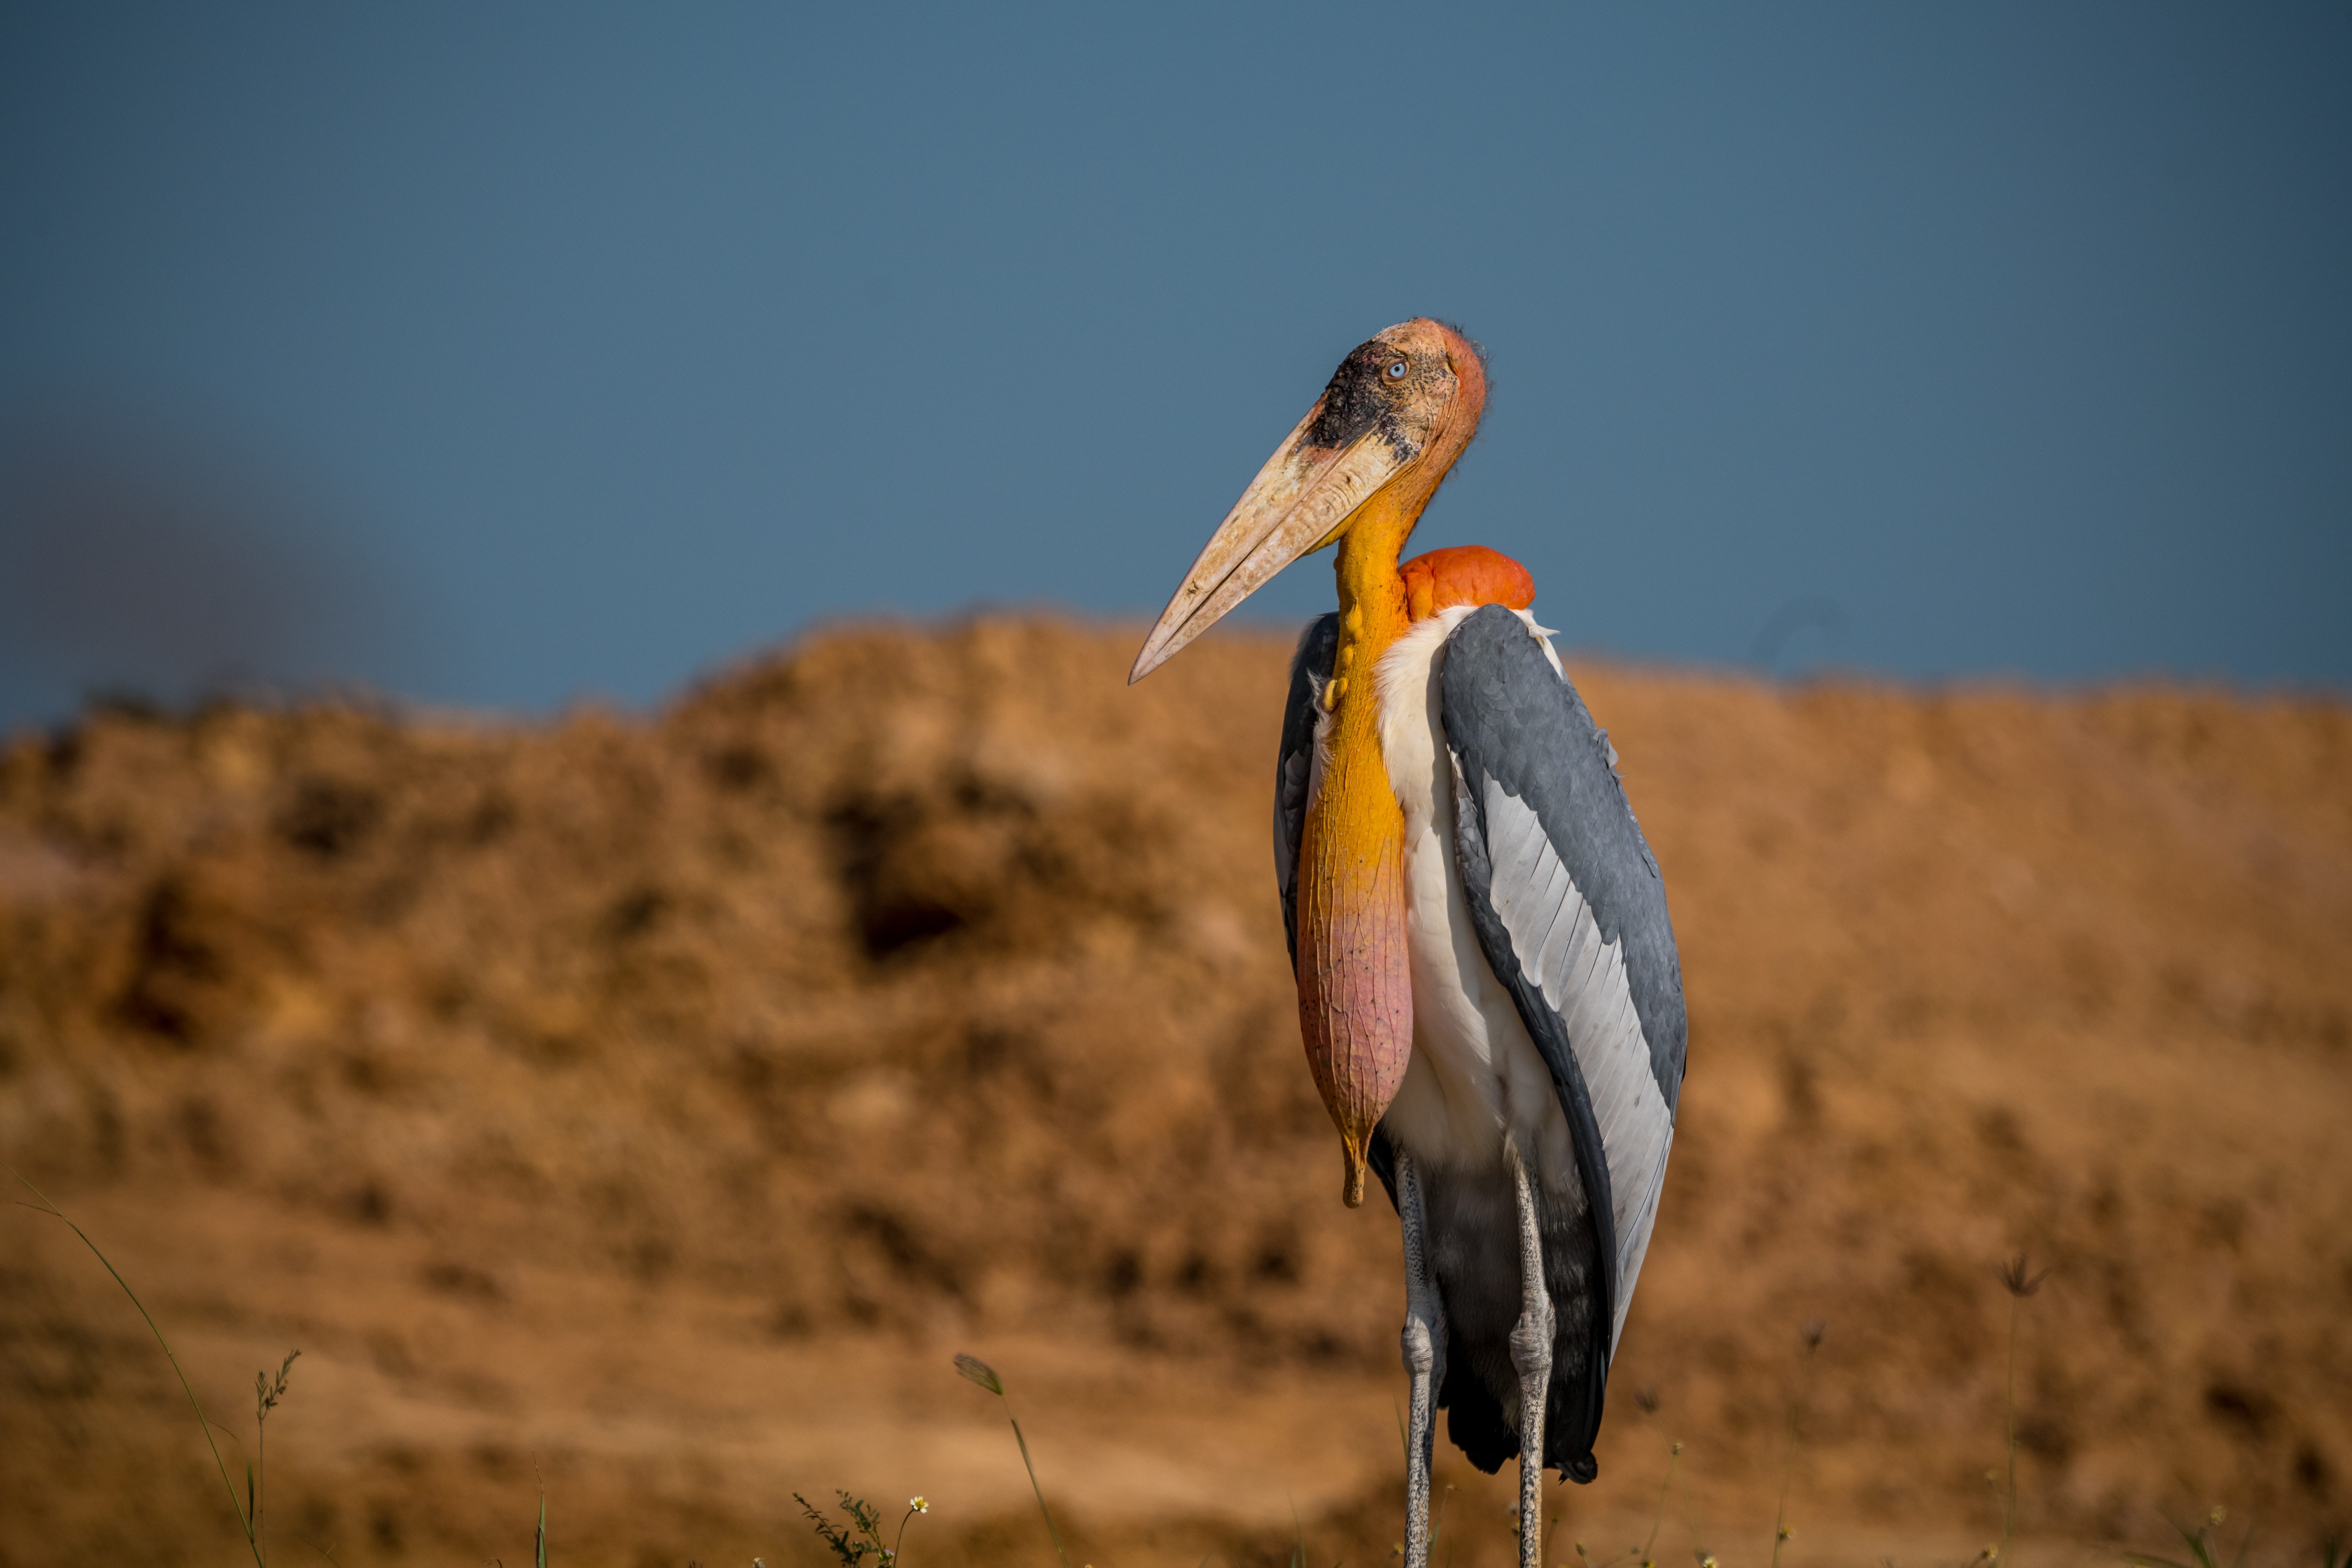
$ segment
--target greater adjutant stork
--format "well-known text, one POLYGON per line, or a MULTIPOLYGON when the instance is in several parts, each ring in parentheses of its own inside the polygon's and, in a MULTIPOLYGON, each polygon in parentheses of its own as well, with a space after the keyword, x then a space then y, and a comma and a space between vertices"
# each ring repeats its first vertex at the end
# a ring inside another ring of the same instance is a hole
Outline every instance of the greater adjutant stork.
POLYGON ((1162 664, 1291 561, 1335 542, 1339 609, 1308 626, 1293 664, 1276 773, 1274 851, 1310 1068, 1344 1145, 1346 1203, 1360 1204, 1369 1165, 1400 1214, 1407 1273, 1403 1356, 1411 1382, 1406 1568, 1426 1568, 1433 1411, 1446 1408, 1451 1439, 1485 1471, 1519 1458, 1521 1563, 1539 1568, 1541 1471, 1591 1481, 1606 1377, 1654 1224, 1683 1074, 1686 1029, 1679 966, 1660 872, 1627 804, 1610 747, 1532 616, 1533 580, 1515 561, 1477 546, 1399 559, 1423 510, 1476 429, 1487 391, 1482 352, 1454 328, 1414 319, 1355 349, 1215 531, 1142 646, 1129 682, 1162 664))

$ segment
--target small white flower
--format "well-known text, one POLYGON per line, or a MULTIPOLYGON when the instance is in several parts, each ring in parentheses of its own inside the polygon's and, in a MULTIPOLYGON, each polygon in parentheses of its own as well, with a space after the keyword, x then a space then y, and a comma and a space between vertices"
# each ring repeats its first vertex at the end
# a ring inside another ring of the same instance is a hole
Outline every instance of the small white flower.
POLYGON ((917 1496, 909 1499, 909 1506, 918 1513, 928 1513, 929 1506, 927 1499, 921 1496, 917 1496))

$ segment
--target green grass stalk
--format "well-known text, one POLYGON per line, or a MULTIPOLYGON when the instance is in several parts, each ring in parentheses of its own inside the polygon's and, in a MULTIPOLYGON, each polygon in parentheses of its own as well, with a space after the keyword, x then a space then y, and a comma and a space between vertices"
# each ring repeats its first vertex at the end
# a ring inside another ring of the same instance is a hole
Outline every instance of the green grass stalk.
POLYGON ((1012 1412, 1003 1381, 992 1367, 971 1356, 960 1352, 953 1360, 959 1374, 996 1395, 1003 1404, 1013 1430, 1040 1510, 1063 1568, 1069 1568, 1068 1554, 1045 1500, 1023 1432, 1012 1412))
POLYGON ((1652 1525, 1640 1553, 1640 1568, 1654 1568, 1655 1542, 1662 1530, 1664 1516, 1667 1509, 1683 1445, 1681 1441, 1675 1440, 1670 1443, 1669 1460, 1652 1525))
MULTIPOLYGON (((2126 1553, 2124 1560, 2138 1568, 2221 1568, 2219 1530, 2227 1517, 2225 1510, 2217 1504, 2194 1531, 2168 1517, 2167 1522, 2180 1536, 2189 1554, 2189 1564, 2150 1554, 2126 1553)), ((2252 1546, 2253 1532, 2250 1527, 2242 1537, 2237 1552, 2231 1562, 2231 1568, 2241 1568, 2252 1546)), ((2328 1568, 2337 1568, 2336 1546, 2332 1541, 2323 1546, 2323 1561, 2328 1568)))
POLYGON ((203 1414, 200 1403, 161 1329, 134 1291, 95 1242, 38 1188, 11 1165, 8 1172, 39 1201, 26 1205, 59 1220, 90 1250, 130 1300, 146 1323, 174 1372, 196 1417, 257 1568, 266 1568, 266 1562, 251 1512, 240 1504, 236 1488, 212 1435, 212 1426, 203 1414))
POLYGON ((1779 1568, 1782 1548, 1792 1533, 1788 1523, 1788 1501, 1799 1438, 1799 1423, 1808 1375, 1812 1359, 1825 1331, 1825 1324, 1818 1319, 1808 1321, 1800 1334, 1806 1353, 1800 1364, 1796 1387, 1790 1405, 1784 1446, 1784 1464, 1770 1558, 1771 1568, 1779 1568))
POLYGON ((877 1568, 891 1568, 898 1562, 907 1526, 916 1515, 929 1512, 929 1502, 921 1496, 910 1498, 892 1540, 886 1545, 881 1530, 883 1516, 880 1510, 845 1489, 835 1489, 840 1509, 850 1521, 847 1527, 838 1524, 798 1492, 792 1494, 814 1530, 844 1568, 863 1568, 868 1555, 875 1557, 877 1568))
POLYGON ((2005 1404, 2006 1481, 2002 1505, 2001 1529, 1994 1559, 2003 1568, 2009 1563, 2017 1515, 2017 1427, 2016 1368, 2021 1300, 2036 1291, 2046 1273, 2031 1272, 2026 1256, 2021 1253, 2009 1261, 1997 1274, 2010 1299, 2005 1404))
POLYGON ((2016 1458, 2017 1454, 2015 1376, 2018 1331, 2021 1299, 2012 1292, 2010 1304, 2005 1394, 2006 1478, 1998 1560, 2005 1568, 2010 1561, 2017 1512, 2016 1458))
POLYGON ((257 1432, 257 1460, 248 1468, 248 1513, 254 1523, 260 1556, 266 1563, 267 1550, 266 1478, 266 1417, 285 1397, 291 1363, 300 1353, 299 1350, 289 1351, 274 1380, 264 1371, 256 1372, 257 1432))

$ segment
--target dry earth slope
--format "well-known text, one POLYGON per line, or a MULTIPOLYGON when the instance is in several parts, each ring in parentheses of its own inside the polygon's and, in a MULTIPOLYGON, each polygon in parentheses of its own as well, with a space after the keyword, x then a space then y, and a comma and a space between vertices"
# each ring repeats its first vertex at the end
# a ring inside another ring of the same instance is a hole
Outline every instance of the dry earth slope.
MULTIPOLYGON (((300 1345, 292 1398, 269 1426, 275 1550, 286 1561, 522 1561, 540 1477, 568 1563, 807 1560, 788 1494, 842 1483, 933 1498, 929 1551, 945 1561, 1040 1559, 1001 1412, 944 1369, 958 1348, 998 1359, 1087 1556, 1108 1563, 1286 1560, 1295 1506, 1328 1555, 1377 1563, 1395 1531, 1398 1255, 1390 1215, 1339 1207, 1337 1149, 1302 1065, 1265 840, 1283 641, 1215 637, 1135 690, 1119 685, 1131 637, 1042 620, 984 620, 949 630, 843 629, 723 677, 644 721, 588 710, 535 727, 323 705, 160 717, 114 710, 0 748, 0 1150, 96 1234, 159 1312, 217 1421, 251 1441, 244 1373, 300 1345)), ((1661 1547, 1763 1557, 1803 1321, 1828 1324, 1806 1376, 1790 1563, 1970 1549, 1990 1532, 2010 1308, 1992 1270, 2019 1248, 2055 1270, 2019 1314, 2025 1527, 2045 1542, 2156 1538, 2158 1512, 2227 1501, 2284 1553, 2352 1519, 2352 716, 2341 704, 2152 687, 2073 693, 1761 683, 1584 664, 1573 671, 1624 755, 1628 787, 1666 871, 1693 1011, 1691 1069, 1662 1222, 1624 1344, 1595 1488, 1555 1494, 1577 1531, 1647 1519, 1668 1436, 1688 1444, 1661 1547)), ((232 1563, 240 1551, 196 1428, 138 1319, 63 1226, 16 1207, 0 1236, 0 1562, 232 1563)), ((1460 1566, 1505 1561, 1504 1490, 1451 1461, 1460 1566)))

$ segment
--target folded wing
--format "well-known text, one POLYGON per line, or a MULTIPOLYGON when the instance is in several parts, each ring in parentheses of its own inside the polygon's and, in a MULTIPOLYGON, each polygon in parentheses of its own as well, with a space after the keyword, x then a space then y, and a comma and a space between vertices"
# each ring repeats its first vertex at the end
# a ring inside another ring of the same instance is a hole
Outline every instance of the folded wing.
POLYGON ((1469 615, 1447 640, 1442 679, 1442 714, 1455 778, 1457 853, 1481 945, 1549 1066, 1575 1140, 1601 1255, 1612 1260, 1608 1285, 1609 1342, 1595 1347, 1598 1374, 1616 1344, 1652 1230, 1678 1100, 1687 1035, 1679 967, 1660 873, 1622 792, 1609 742, 1522 615, 1493 605, 1469 615))

